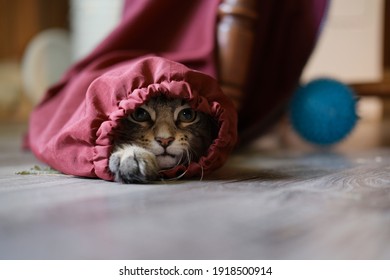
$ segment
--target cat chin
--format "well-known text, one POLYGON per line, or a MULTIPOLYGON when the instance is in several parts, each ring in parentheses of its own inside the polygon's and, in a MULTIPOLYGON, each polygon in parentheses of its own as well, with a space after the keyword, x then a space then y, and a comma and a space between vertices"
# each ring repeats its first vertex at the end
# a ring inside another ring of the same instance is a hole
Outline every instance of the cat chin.
POLYGON ((161 170, 168 169, 169 169, 177 165, 178 160, 177 157, 175 157, 168 155, 159 155, 161 156, 156 156, 157 161, 158 165, 161 170))

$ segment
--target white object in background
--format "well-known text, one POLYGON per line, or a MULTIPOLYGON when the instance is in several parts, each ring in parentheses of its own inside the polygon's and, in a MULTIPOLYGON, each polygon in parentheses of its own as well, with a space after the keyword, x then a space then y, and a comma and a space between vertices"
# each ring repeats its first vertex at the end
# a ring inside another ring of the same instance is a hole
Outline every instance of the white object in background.
POLYGON ((71 0, 71 17, 72 57, 73 61, 77 61, 87 55, 91 51, 112 31, 119 21, 122 13, 123 0, 71 0))
POLYGON ((38 34, 28 45, 23 56, 21 67, 22 81, 24 91, 34 105, 38 103, 48 88, 58 82, 66 69, 68 68, 71 62, 69 33, 65 30, 59 29, 49 29, 38 34))
POLYGON ((8 114, 17 110, 17 106, 20 99, 21 88, 20 83, 21 78, 20 77, 20 71, 19 64, 15 61, 0 61, 0 115, 4 114, 8 114))
POLYGON ((333 77, 347 83, 376 82, 382 79, 383 71, 383 44, 384 0, 330 0, 330 9, 321 36, 314 52, 304 71, 302 78, 303 82, 306 82, 317 77, 324 76, 333 77))

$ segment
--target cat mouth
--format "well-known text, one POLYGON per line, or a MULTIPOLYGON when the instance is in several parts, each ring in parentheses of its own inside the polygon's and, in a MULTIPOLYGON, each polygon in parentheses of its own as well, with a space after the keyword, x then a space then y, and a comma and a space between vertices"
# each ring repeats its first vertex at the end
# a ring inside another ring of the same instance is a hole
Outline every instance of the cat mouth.
POLYGON ((165 152, 164 153, 156 155, 158 157, 168 157, 175 158, 176 156, 172 154, 165 152))
POLYGON ((162 170, 171 168, 177 165, 178 161, 178 157, 174 155, 165 152, 156 156, 157 162, 159 166, 160 169, 162 170))

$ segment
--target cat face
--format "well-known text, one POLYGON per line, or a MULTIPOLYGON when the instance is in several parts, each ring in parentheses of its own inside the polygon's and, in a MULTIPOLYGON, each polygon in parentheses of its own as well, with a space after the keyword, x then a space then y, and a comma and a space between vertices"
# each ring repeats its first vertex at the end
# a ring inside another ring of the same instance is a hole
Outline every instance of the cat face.
POLYGON ((144 148, 156 156, 157 164, 161 170, 169 169, 179 164, 188 164, 192 161, 197 161, 200 157, 206 153, 214 138, 217 130, 215 122, 211 117, 203 113, 193 110, 183 99, 171 99, 161 95, 153 98, 143 105, 139 107, 130 115, 123 119, 119 128, 116 134, 116 144, 132 144, 144 148))

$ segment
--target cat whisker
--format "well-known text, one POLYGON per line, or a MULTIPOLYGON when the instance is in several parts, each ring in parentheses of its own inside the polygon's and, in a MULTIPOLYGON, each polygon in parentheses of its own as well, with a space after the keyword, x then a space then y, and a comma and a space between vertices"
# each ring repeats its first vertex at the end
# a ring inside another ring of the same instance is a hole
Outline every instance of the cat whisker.
POLYGON ((199 180, 199 181, 203 181, 204 174, 204 170, 203 165, 200 164, 201 172, 201 176, 199 180))
POLYGON ((190 149, 187 149, 185 150, 186 154, 186 160, 187 160, 186 164, 189 165, 190 165, 190 164, 192 160, 192 152, 191 154, 190 149))
POLYGON ((182 178, 187 172, 187 170, 184 171, 184 172, 176 177, 167 179, 162 178, 161 181, 165 182, 176 181, 182 178))
MULTIPOLYGON (((191 163, 192 159, 192 155, 195 155, 194 157, 196 157, 196 152, 192 149, 191 148, 191 152, 189 149, 186 149, 187 156, 188 162, 188 166, 191 163)), ((201 175, 199 181, 202 181, 204 177, 204 169, 202 165, 200 163, 199 165, 201 169, 201 175)))
MULTIPOLYGON (((195 159, 198 159, 199 157, 194 149, 191 149, 191 152, 187 150, 186 149, 188 156, 188 157, 191 163, 192 157, 195 159)), ((204 169, 203 165, 199 164, 199 165, 201 169, 201 175, 199 179, 199 181, 202 181, 204 177, 204 169)))
MULTIPOLYGON (((180 159, 175 166, 168 170, 171 170, 175 168, 180 165, 184 165, 188 166, 191 162, 191 154, 189 150, 187 149, 185 149, 185 150, 182 154, 180 159)), ((183 173, 173 178, 167 179, 161 179, 161 180, 166 182, 179 180, 180 179, 187 173, 187 171, 186 169, 183 173)))
POLYGON ((183 152, 181 155, 181 157, 178 161, 176 165, 177 166, 182 164, 184 165, 188 164, 188 154, 187 150, 185 151, 186 153, 183 152), (187 152, 187 157, 186 155, 187 152))

